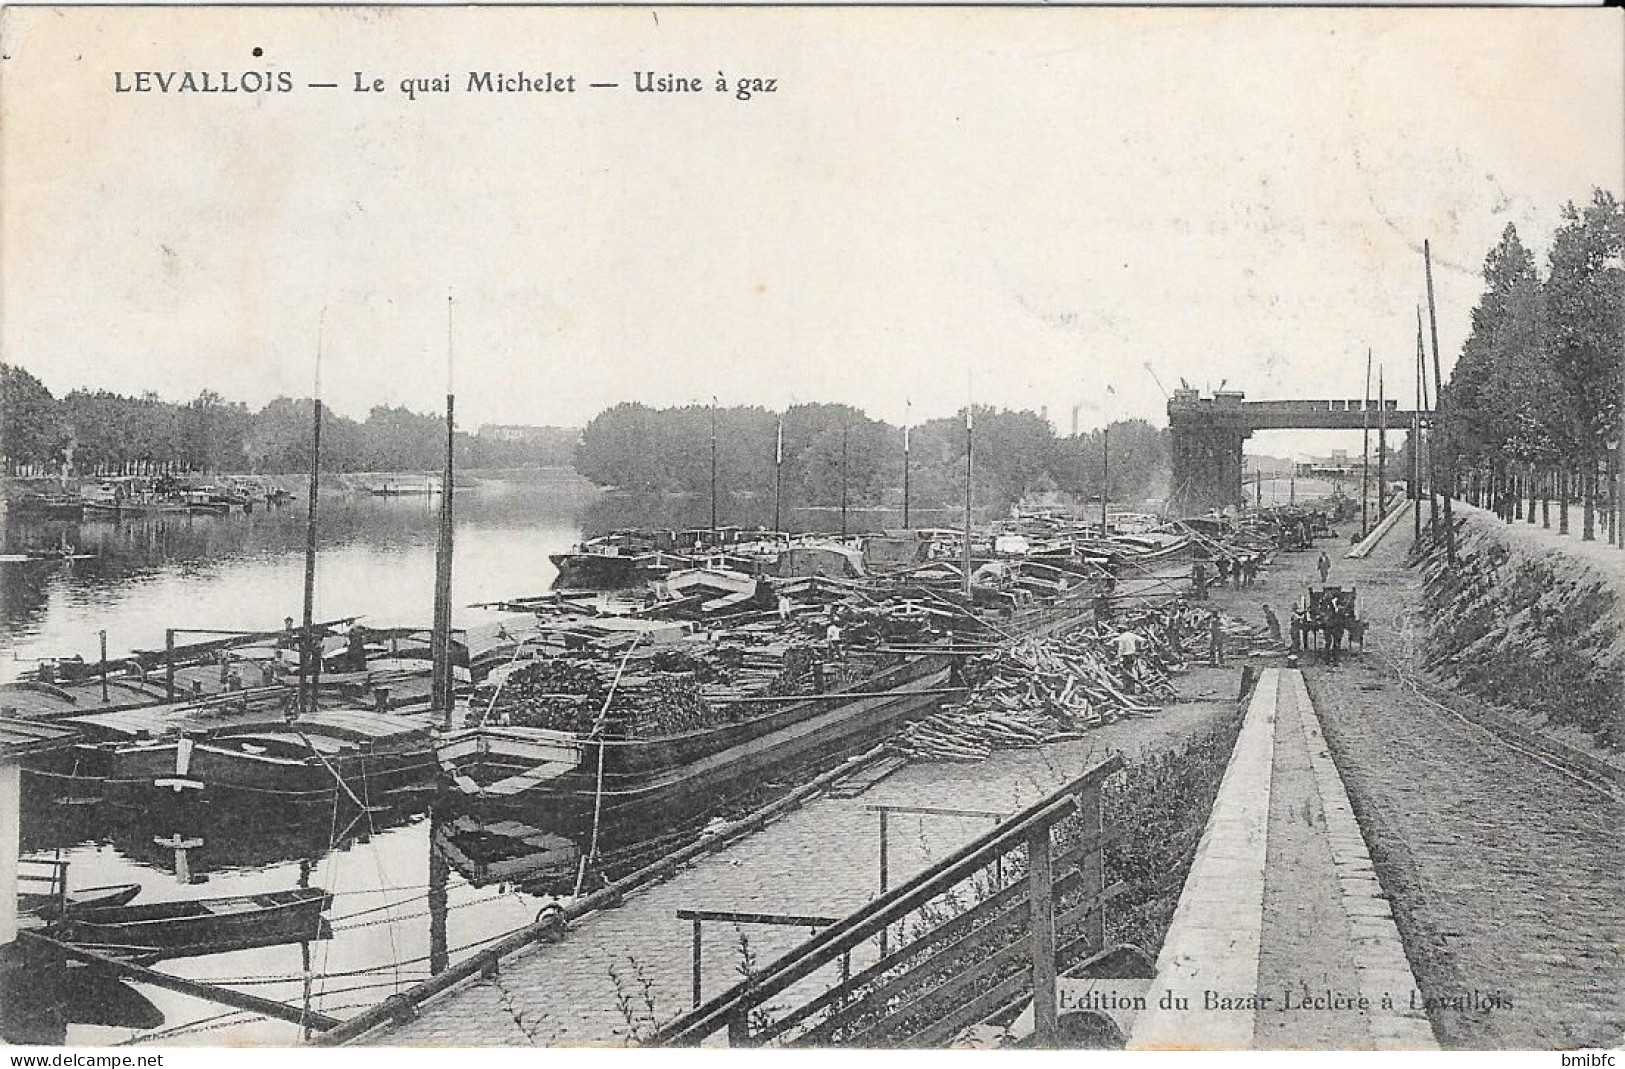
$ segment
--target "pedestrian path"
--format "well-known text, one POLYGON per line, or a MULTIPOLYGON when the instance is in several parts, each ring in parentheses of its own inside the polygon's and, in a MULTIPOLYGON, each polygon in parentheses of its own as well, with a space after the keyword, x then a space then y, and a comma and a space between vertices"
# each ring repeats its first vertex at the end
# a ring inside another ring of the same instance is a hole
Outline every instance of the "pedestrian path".
MULTIPOLYGON (((678 917, 678 910, 827 917, 845 917, 873 899, 882 889, 879 807, 892 807, 885 859, 886 883, 894 887, 988 830, 995 819, 1014 813, 1049 794, 1114 752, 1136 753, 1171 746, 1196 731, 1228 703, 1220 700, 1193 700, 1171 705, 1150 719, 1123 720, 1096 730, 1088 738, 1028 749, 1003 750, 970 768, 957 764, 911 764, 854 798, 820 797, 759 832, 699 860, 663 882, 629 895, 622 904, 575 921, 557 942, 543 943, 505 959, 499 969, 473 979, 424 1004, 417 1015, 365 1035, 362 1043, 465 1045, 625 1044, 680 1014, 693 1004, 696 973, 702 995, 718 993, 808 938, 807 928, 717 922, 705 924, 696 964, 691 922, 678 917)), ((1230 681, 1215 670, 1197 669, 1183 679, 1196 694, 1230 681)), ((853 969, 869 963, 854 955, 853 969)))
POLYGON ((1429 1049, 1437 1046, 1390 911, 1299 670, 1269 669, 1261 675, 1157 964, 1157 974, 1129 1040, 1133 1048, 1429 1049))

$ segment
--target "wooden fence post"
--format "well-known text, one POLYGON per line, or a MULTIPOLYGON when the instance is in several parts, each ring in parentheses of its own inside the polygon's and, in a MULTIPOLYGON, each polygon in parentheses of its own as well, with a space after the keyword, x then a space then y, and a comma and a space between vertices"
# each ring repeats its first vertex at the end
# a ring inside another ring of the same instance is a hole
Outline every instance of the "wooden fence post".
MULTIPOLYGON (((1085 837, 1104 837, 1103 808, 1099 784, 1093 784, 1079 799, 1078 821, 1085 837)), ((1106 888, 1106 877, 1104 861, 1104 846, 1098 846, 1085 854, 1079 861, 1080 873, 1085 896, 1098 898, 1103 895, 1106 888)), ((1105 949, 1105 932, 1104 923, 1105 905, 1103 900, 1089 912, 1082 929, 1088 941, 1088 953, 1093 954, 1105 949)))
POLYGON ((700 1006, 702 1001, 702 929, 703 921, 697 918, 692 921, 692 1005, 696 1007, 700 1006))
MULTIPOLYGON (((883 808, 879 811, 879 891, 882 896, 888 889, 889 876, 888 839, 888 811, 883 808)), ((881 930, 879 940, 879 953, 882 958, 887 957, 889 950, 889 924, 881 930)))
POLYGON ((1028 840, 1028 895, 1032 965, 1035 1038, 1041 1046, 1054 1036, 1057 1022, 1057 994, 1056 944, 1053 905, 1053 882, 1050 826, 1045 825, 1031 831, 1028 840))

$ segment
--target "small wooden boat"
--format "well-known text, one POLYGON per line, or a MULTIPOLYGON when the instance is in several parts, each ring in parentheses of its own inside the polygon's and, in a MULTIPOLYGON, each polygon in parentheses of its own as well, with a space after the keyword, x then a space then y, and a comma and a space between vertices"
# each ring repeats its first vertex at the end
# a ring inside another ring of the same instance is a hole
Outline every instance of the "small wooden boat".
POLYGON ((97 555, 53 550, 0 554, 0 563, 52 563, 57 562, 96 559, 97 555))
POLYGON ((483 820, 463 814, 438 823, 434 837, 434 846, 447 861, 476 888, 499 882, 532 878, 542 874, 573 872, 581 851, 576 843, 555 831, 538 828, 514 819, 483 820))
POLYGON ((18 911, 50 920, 62 916, 71 916, 86 909, 126 905, 136 897, 142 888, 140 884, 115 884, 66 891, 65 896, 33 892, 19 892, 18 897, 18 911))
POLYGON ((89 907, 69 913, 47 930, 53 938, 118 957, 144 961, 236 951, 242 949, 325 938, 329 931, 321 915, 331 906, 332 894, 320 888, 296 888, 288 890, 236 896, 135 905, 89 907))
POLYGON ((392 484, 387 482, 377 486, 371 486, 363 488, 365 492, 373 496, 382 497, 427 496, 439 492, 439 488, 431 484, 392 484))

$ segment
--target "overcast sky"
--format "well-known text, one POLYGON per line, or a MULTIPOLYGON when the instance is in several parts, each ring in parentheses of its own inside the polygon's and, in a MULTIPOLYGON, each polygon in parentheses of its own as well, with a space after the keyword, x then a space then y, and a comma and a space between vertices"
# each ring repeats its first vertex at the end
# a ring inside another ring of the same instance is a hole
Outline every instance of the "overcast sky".
POLYGON ((972 377, 978 403, 1047 408, 1062 432, 1076 403, 1086 428, 1111 415, 1163 419, 1161 382, 1242 388, 1252 397, 1360 395, 1368 345, 1409 399, 1424 238, 1432 239, 1445 367, 1465 336, 1483 255, 1510 221, 1544 254, 1559 206, 1625 175, 1625 68, 1619 11, 660 10, 9 10, 5 12, 1 333, 4 359, 28 367, 59 394, 83 385, 187 399, 206 387, 256 406, 279 394, 309 395, 319 312, 326 306, 324 395, 337 410, 359 418, 375 402, 438 410, 445 385, 446 292, 455 292, 459 422, 579 424, 610 403, 849 401, 892 421, 952 413, 972 377), (567 73, 624 87, 562 95, 401 97, 400 78, 489 70, 567 73), (257 96, 114 94, 115 70, 290 70, 296 92, 257 96), (701 75, 708 91, 694 96, 635 95, 627 84, 637 69, 701 75), (745 103, 709 90, 717 73, 776 77, 778 92, 745 103), (384 95, 350 93, 355 70, 386 79, 384 95))

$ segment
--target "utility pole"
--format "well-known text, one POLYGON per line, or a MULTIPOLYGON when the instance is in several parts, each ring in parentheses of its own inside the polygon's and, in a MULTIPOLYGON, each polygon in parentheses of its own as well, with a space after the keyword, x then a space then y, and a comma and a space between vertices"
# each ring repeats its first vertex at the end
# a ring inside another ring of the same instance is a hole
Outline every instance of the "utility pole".
POLYGON ((1370 383, 1372 359, 1371 350, 1368 346, 1368 355, 1365 380, 1365 389, 1362 406, 1362 458, 1361 533, 1362 539, 1370 530, 1368 509, 1369 493, 1369 433, 1370 383))
POLYGON ((1379 367, 1378 430, 1378 486, 1377 490, 1378 516, 1380 524, 1386 513, 1386 409, 1383 368, 1379 367))
POLYGON ((1430 508, 1429 525, 1430 533, 1438 530, 1438 508, 1436 458, 1437 422, 1431 407, 1434 399, 1430 395, 1426 353, 1423 335, 1422 312, 1419 304, 1417 308, 1418 346, 1418 357, 1420 362, 1422 407, 1429 415, 1429 425, 1425 435, 1425 444, 1427 448, 1426 479, 1430 508))
POLYGON ((1420 457, 1422 447, 1421 434, 1421 425, 1423 405, 1422 394, 1422 385, 1425 374, 1423 339, 1419 320, 1418 325, 1416 356, 1413 366, 1415 391, 1414 409, 1409 438, 1410 451, 1409 484, 1409 498, 1412 504, 1413 520, 1413 544, 1420 543, 1421 525, 1420 499, 1421 495, 1420 457))
POLYGON ((1435 438, 1442 437, 1446 443, 1445 474, 1443 492, 1443 518, 1446 539, 1447 563, 1453 567, 1456 561, 1455 540, 1451 504, 1455 489, 1454 458, 1442 394, 1442 379, 1436 321, 1436 310, 1432 278, 1430 243, 1424 239, 1424 257, 1430 329, 1433 353, 1436 417, 1439 425, 1435 428, 1435 438))

